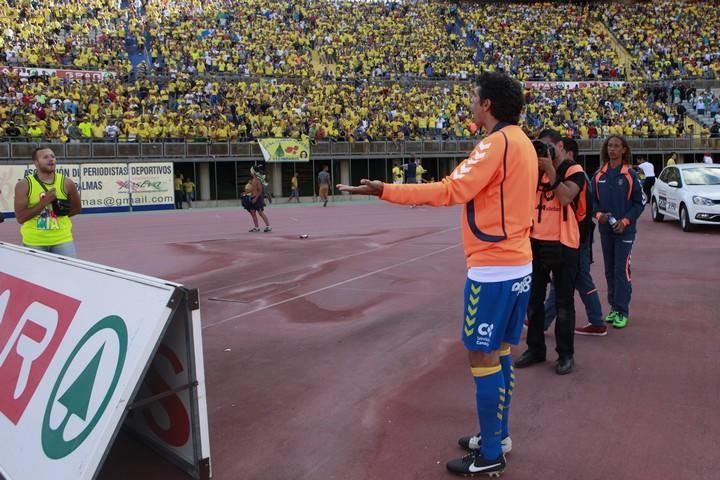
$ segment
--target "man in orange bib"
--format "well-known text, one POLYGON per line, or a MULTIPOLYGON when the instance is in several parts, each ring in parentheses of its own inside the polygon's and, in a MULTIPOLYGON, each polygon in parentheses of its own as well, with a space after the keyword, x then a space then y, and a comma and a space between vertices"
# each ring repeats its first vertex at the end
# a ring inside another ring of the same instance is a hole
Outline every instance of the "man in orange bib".
POLYGON ((533 253, 533 278, 528 317, 527 349, 515 363, 516 368, 523 368, 545 361, 546 351, 544 336, 545 315, 544 306, 548 284, 552 273, 556 296, 557 318, 555 326, 556 348, 558 360, 555 366, 556 373, 563 375, 571 372, 574 365, 574 332, 575 324, 574 291, 579 263, 580 229, 574 205, 580 193, 586 186, 586 177, 581 166, 567 159, 560 134, 553 130, 544 130, 539 136, 539 140, 535 142, 542 176, 536 192, 536 206, 531 238, 533 253))

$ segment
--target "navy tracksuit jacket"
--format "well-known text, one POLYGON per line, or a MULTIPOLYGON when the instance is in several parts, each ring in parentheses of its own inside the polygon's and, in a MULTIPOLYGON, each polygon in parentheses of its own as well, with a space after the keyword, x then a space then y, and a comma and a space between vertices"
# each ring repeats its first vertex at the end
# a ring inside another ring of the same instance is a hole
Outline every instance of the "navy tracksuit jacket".
POLYGON ((626 165, 611 169, 607 163, 593 176, 593 184, 595 191, 593 197, 593 211, 600 213, 610 213, 618 220, 628 224, 623 234, 616 234, 609 224, 598 225, 600 234, 604 260, 605 272, 608 288, 608 299, 611 309, 624 315, 629 315, 629 305, 632 291, 631 280, 631 252, 637 231, 637 222, 644 208, 642 201, 642 186, 636 173, 626 165))

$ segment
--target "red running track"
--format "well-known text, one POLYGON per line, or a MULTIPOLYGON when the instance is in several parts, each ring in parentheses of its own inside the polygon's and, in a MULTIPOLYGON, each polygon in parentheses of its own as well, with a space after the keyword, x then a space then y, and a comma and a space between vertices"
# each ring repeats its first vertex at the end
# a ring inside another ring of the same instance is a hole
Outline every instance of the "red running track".
MULTIPOLYGON (((462 455, 456 437, 477 432, 473 384, 459 337, 464 266, 459 227, 460 209, 411 208, 381 204, 348 203, 322 208, 316 205, 267 209, 275 232, 248 234, 249 215, 236 209, 77 217, 75 230, 80 258, 173 280, 200 289, 214 478, 222 480, 389 480, 453 478, 444 470, 446 460, 462 455)), ((653 224, 645 213, 633 257, 634 291, 630 327, 601 338, 576 338, 576 371, 565 377, 554 375, 550 363, 519 371, 512 409, 513 452, 508 456, 507 480, 665 480, 714 480, 720 477, 717 433, 720 429, 717 325, 720 315, 720 228, 685 235, 675 223, 653 224)), ((101 473, 100 479, 184 479, 183 475, 127 437, 121 436, 101 473)), ((19 242, 17 230, 10 221, 0 227, 0 240, 19 242)), ((605 301, 605 284, 600 261, 593 273, 605 301)), ((578 301, 578 324, 585 323, 584 311, 578 301)))

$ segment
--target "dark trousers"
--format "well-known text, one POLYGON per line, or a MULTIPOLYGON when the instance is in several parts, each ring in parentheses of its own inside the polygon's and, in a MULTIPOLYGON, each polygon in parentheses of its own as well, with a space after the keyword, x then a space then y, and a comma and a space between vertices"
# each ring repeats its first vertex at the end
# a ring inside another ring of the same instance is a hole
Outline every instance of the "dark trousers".
POLYGON ((608 289, 608 301, 611 309, 625 315, 629 315, 629 305, 632 293, 631 274, 631 253, 636 233, 626 233, 621 235, 601 232, 601 240, 606 278, 608 289))
POLYGON ((544 335, 545 317, 544 304, 551 273, 554 280, 557 315, 555 326, 556 350, 560 358, 568 358, 574 355, 574 336, 575 320, 574 293, 579 261, 578 249, 569 248, 557 242, 548 242, 532 240, 533 262, 532 285, 528 314, 528 324, 527 341, 528 349, 537 357, 543 358, 547 355, 544 335))
POLYGON ((174 192, 175 206, 176 209, 182 209, 182 204, 184 200, 184 192, 180 190, 175 190, 174 192))
POLYGON ((654 177, 647 177, 643 182, 642 187, 646 196, 647 201, 649 202, 651 198, 651 190, 654 184, 655 184, 656 178, 654 177))
MULTIPOLYGON (((591 266, 593 262, 592 255, 592 234, 585 242, 580 244, 579 253, 579 268, 575 288, 579 294, 585 308, 588 320, 592 325, 600 327, 606 326, 603 319, 600 297, 591 274, 591 266)), ((551 282, 551 290, 545 304, 545 329, 546 331, 555 319, 557 314, 555 296, 555 289, 551 282)))

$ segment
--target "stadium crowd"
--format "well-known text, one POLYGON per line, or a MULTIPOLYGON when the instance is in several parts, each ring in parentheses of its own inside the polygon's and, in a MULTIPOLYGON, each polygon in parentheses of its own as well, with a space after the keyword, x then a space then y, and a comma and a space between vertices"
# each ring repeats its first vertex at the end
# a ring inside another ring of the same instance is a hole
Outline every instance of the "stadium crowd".
POLYGON ((720 72, 720 41, 717 33, 718 7, 717 2, 704 0, 655 0, 650 2, 612 2, 605 5, 601 13, 601 18, 632 56, 645 73, 645 77, 654 80, 669 78, 716 78, 720 72))
POLYGON ((509 73, 521 80, 535 80, 556 81, 586 79, 599 80, 617 80, 626 78, 624 69, 606 37, 606 32, 594 19, 587 5, 534 3, 528 4, 474 2, 461 10, 461 15, 464 19, 465 29, 478 46, 475 60, 480 64, 484 64, 509 73))
MULTIPOLYGON (((7 64, 113 70, 118 76, 90 84, 49 75, 5 72, 0 75, 0 136, 15 139, 151 141, 161 139, 206 141, 245 140, 268 136, 357 141, 471 137, 477 130, 471 119, 466 79, 486 69, 507 71, 523 80, 622 80, 626 75, 597 18, 602 18, 655 78, 715 72, 715 35, 697 2, 659 2, 588 7, 571 4, 450 4, 435 2, 398 3, 307 0, 291 3, 274 0, 171 0, 93 0, 82 2, 22 0, 0 6, 1 44, 7 64), (660 8, 674 17, 687 10, 692 28, 681 29, 676 22, 658 23, 660 8), (147 53, 136 65, 136 75, 128 80, 131 70, 130 45, 147 53), (633 23, 656 25, 649 33, 630 27, 633 23), (700 58, 689 54, 701 44, 700 58), (646 49, 630 49, 632 41, 646 49)), ((674 87, 651 88, 619 82, 581 88, 577 85, 526 87, 528 105, 524 126, 529 132, 551 127, 578 138, 604 137, 614 133, 645 137, 670 137, 688 134, 683 129, 684 109, 674 87)), ((682 100, 691 100, 697 113, 716 116, 719 102, 711 93, 682 92, 682 100)))
POLYGON ((7 65, 22 65, 48 67, 107 70, 128 74, 132 68, 126 52, 126 35, 138 29, 138 21, 127 12, 123 13, 115 7, 115 2, 108 0, 85 0, 81 2, 69 2, 62 0, 46 0, 42 2, 21 0, 14 2, 0 2, 0 49, 7 65))
MULTIPOLYGON (((472 136, 478 128, 471 122, 468 85, 464 83, 432 84, 380 84, 369 82, 284 83, 264 81, 227 83, 200 79, 184 73, 162 85, 148 79, 130 83, 115 77, 91 84, 53 77, 33 77, 21 79, 15 72, 0 73, 0 116, 4 137, 47 139, 64 142, 97 139, 129 141, 150 141, 156 139, 181 139, 203 141, 249 140, 262 137, 285 137, 358 141, 433 138, 463 138, 472 136)), ((668 102, 668 88, 656 93, 631 84, 617 86, 601 85, 583 88, 526 88, 528 106, 524 124, 530 132, 552 127, 578 138, 600 137, 615 133, 639 136, 676 136, 682 134, 682 113, 678 113, 678 106, 668 102)))
POLYGON ((251 0, 244 2, 219 2, 218 8, 207 8, 207 3, 194 0, 186 2, 146 3, 145 30, 150 34, 151 44, 152 72, 159 74, 196 73, 212 73, 275 77, 308 77, 320 72, 328 79, 343 79, 400 76, 420 78, 447 78, 478 72, 478 67, 472 62, 472 49, 464 45, 452 30, 456 17, 452 10, 437 3, 415 3, 411 4, 314 1, 306 0, 290 3, 274 0, 251 0))

